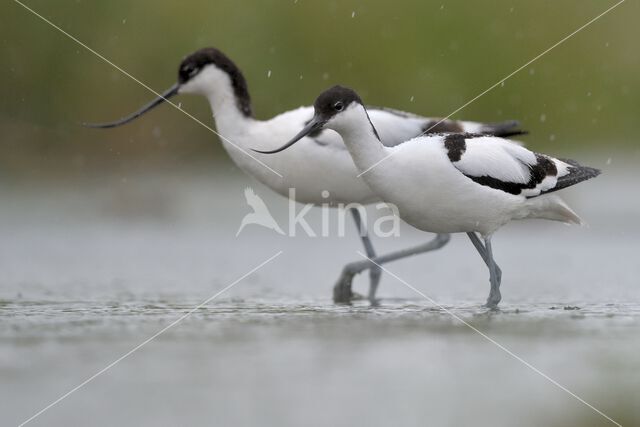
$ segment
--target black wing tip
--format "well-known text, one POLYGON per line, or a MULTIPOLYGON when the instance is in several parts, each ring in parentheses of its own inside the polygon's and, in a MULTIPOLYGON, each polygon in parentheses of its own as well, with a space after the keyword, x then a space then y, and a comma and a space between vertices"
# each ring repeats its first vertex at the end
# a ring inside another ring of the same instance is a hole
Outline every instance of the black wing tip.
POLYGON ((517 120, 510 120, 505 122, 489 123, 485 124, 482 128, 482 133, 498 137, 508 137, 521 135, 525 135, 529 134, 529 131, 521 129, 519 129, 521 123, 517 120))
POLYGON ((587 170, 589 171, 587 172, 591 175, 590 178, 593 178, 598 176, 602 174, 602 170, 600 169, 595 168, 591 167, 582 167, 587 170))
POLYGON ((602 171, 596 168, 586 166, 582 166, 578 167, 572 166, 571 168, 576 172, 575 177, 576 183, 591 179, 601 175, 602 171))
POLYGON ((571 159, 559 158, 558 160, 568 164, 572 169, 577 170, 586 175, 590 175, 590 178, 596 177, 602 173, 602 170, 594 167, 586 166, 581 165, 580 163, 576 161, 571 159))
POLYGON ((503 137, 503 138, 515 136, 519 136, 528 135, 530 132, 526 130, 515 129, 515 130, 503 132, 495 136, 503 137))
POLYGON ((598 176, 603 172, 599 169, 582 165, 576 161, 571 159, 557 159, 569 165, 569 174, 559 177, 555 187, 540 194, 544 194, 553 192, 575 185, 584 181, 589 180, 598 176))

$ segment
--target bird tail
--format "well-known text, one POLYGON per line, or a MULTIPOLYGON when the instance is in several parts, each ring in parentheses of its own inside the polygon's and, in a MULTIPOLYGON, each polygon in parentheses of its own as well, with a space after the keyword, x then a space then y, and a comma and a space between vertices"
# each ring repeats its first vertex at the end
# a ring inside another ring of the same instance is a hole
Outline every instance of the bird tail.
POLYGON ((563 222, 568 224, 585 225, 585 222, 557 195, 547 195, 529 199, 529 213, 528 217, 558 221, 563 222))

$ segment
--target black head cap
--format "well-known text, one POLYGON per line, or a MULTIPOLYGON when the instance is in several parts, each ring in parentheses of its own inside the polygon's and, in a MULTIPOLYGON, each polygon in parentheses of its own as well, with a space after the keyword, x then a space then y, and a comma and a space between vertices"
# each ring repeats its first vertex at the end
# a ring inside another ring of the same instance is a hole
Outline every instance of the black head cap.
POLYGON ((362 101, 356 92, 351 89, 337 85, 328 89, 319 95, 314 104, 315 114, 324 118, 328 119, 346 109, 351 103, 356 102, 362 104, 362 101))
MULTIPOLYGON (((354 103, 358 103, 364 107, 364 104, 358 94, 353 90, 349 88, 337 85, 328 89, 320 95, 319 95, 314 104, 315 115, 319 117, 326 122, 334 116, 347 108, 354 103)), ((372 130, 377 139, 381 139, 380 138, 365 109, 365 113, 369 119, 372 130)))
POLYGON ((247 83, 239 68, 226 55, 216 48, 209 47, 201 49, 191 54, 184 58, 179 67, 178 74, 178 80, 180 84, 184 84, 194 77, 208 65, 214 65, 229 75, 238 106, 240 110, 245 116, 252 116, 251 103, 247 83))

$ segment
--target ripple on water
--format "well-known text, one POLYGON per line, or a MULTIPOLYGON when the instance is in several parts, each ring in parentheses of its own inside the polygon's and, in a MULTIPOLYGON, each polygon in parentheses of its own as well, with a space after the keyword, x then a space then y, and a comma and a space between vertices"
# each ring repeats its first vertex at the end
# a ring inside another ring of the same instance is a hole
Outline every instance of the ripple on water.
POLYGON ((120 302, 54 301, 40 301, 4 300, 0 306, 0 335, 6 338, 71 336, 86 334, 88 330, 103 334, 139 333, 159 329, 188 314, 180 328, 192 332, 212 330, 219 326, 240 329, 245 325, 260 326, 276 325, 285 329, 317 326, 326 329, 344 330, 346 325, 366 329, 368 324, 375 329, 393 330, 395 334, 417 330, 437 332, 449 332, 469 330, 462 322, 501 333, 570 333, 584 330, 595 331, 616 328, 637 327, 640 319, 640 305, 620 303, 587 304, 579 302, 553 303, 503 304, 499 310, 488 310, 473 302, 437 307, 421 300, 401 299, 384 300, 378 307, 371 307, 365 302, 357 302, 350 306, 334 304, 327 300, 251 300, 229 299, 216 301, 194 310, 199 302, 139 301, 120 302))

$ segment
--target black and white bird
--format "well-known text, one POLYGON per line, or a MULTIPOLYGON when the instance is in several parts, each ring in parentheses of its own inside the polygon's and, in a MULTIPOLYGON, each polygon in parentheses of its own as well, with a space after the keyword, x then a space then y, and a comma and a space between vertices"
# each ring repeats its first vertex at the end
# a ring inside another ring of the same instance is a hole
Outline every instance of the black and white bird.
POLYGON ((486 306, 493 308, 500 302, 501 271, 494 260, 491 243, 493 233, 511 220, 537 218, 581 225, 581 220, 554 192, 599 175, 600 171, 594 168, 583 166, 572 160, 562 160, 534 152, 503 138, 469 133, 460 133, 422 136, 388 147, 383 144, 377 130, 359 96, 352 89, 336 86, 322 93, 316 100, 314 117, 294 138, 278 149, 262 153, 271 154, 284 150, 311 133, 324 129, 332 129, 340 134, 357 168, 368 185, 384 201, 396 205, 403 220, 421 230, 438 233, 467 233, 472 242, 489 268, 491 287, 486 306))
MULTIPOLYGON (((91 127, 108 128, 119 126, 131 121, 178 94, 195 94, 204 96, 208 99, 223 146, 236 164, 244 171, 283 196, 288 197, 290 188, 296 188, 296 200, 303 203, 336 205, 354 203, 367 204, 380 200, 357 175, 357 170, 338 134, 331 130, 320 130, 307 134, 295 148, 280 156, 266 156, 253 154, 249 149, 257 147, 266 150, 273 148, 309 122, 313 116, 313 107, 307 106, 285 112, 268 120, 254 119, 247 83, 242 73, 235 63, 219 50, 214 48, 204 48, 186 57, 178 68, 178 81, 158 98, 131 115, 110 123, 86 125, 91 127)), ((523 133, 515 121, 490 124, 462 121, 445 120, 440 123, 438 119, 421 117, 410 113, 385 108, 369 107, 369 114, 384 145, 391 147, 425 132, 468 132, 498 135, 514 135, 523 133)), ((351 282, 353 275, 350 265, 346 266, 334 290, 334 300, 344 303, 351 298, 351 282)), ((374 302, 381 269, 371 264, 369 299, 374 302)), ((376 254, 365 230, 361 228, 360 233, 368 256, 375 258, 376 254)), ((424 251, 445 245, 449 236, 437 236, 438 245, 421 245, 424 251)), ((358 226, 363 228, 357 210, 351 209, 358 226)))

